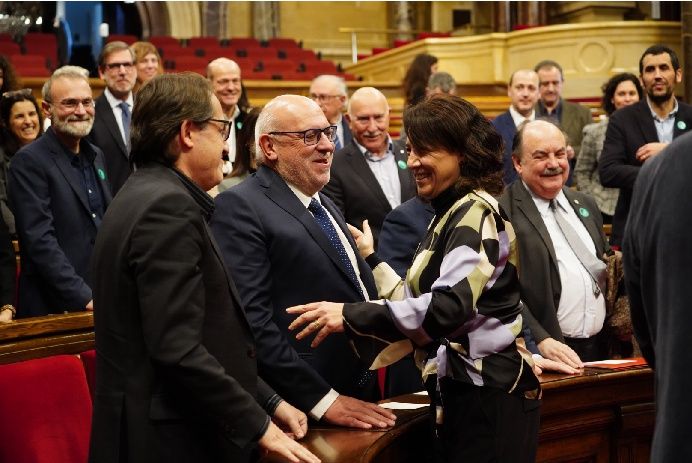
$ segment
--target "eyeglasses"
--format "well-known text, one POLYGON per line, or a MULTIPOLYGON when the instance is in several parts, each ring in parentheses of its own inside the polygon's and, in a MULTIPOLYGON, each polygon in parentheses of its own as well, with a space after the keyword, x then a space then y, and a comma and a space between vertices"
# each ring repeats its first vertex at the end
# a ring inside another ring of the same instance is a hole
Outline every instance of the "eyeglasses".
POLYGON ((228 120, 211 118, 206 121, 217 122, 223 124, 224 124, 223 128, 221 132, 223 137, 224 142, 225 141, 229 138, 231 130, 232 125, 232 121, 228 120))
POLYGON ((5 92, 2 94, 2 98, 9 98, 19 96, 28 97, 32 94, 32 90, 30 88, 27 88, 23 89, 5 92))
POLYGON ((317 128, 303 131, 293 131, 273 132, 269 132, 269 135, 287 135, 291 134, 302 135, 305 145, 314 145, 318 143, 322 134, 324 134, 330 142, 334 142, 336 140, 337 132, 337 126, 329 126, 321 130, 317 128))
MULTIPOLYGON (((70 111, 74 111, 78 108, 80 104, 86 109, 90 109, 94 107, 94 100, 91 98, 87 98, 83 99, 66 99, 61 101, 57 103, 63 110, 70 111)), ((50 104, 55 104, 47 100, 43 100, 50 104)))
POLYGON ((340 97, 341 95, 318 94, 317 94, 312 93, 308 96, 313 100, 322 102, 330 100, 330 99, 340 97))
POLYGON ((121 68, 119 67, 124 67, 126 71, 133 69, 134 65, 134 63, 130 62, 114 62, 116 63, 111 63, 105 64, 105 68, 109 70, 109 71, 118 70, 121 68))

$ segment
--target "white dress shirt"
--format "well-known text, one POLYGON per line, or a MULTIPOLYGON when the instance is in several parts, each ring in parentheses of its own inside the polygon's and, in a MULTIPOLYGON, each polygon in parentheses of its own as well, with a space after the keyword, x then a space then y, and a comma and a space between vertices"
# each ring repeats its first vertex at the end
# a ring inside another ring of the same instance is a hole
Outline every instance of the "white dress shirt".
POLYGON ((374 155, 356 141, 357 146, 365 158, 368 166, 374 175, 392 209, 395 208, 401 204, 401 187, 396 159, 393 152, 393 143, 389 137, 386 153, 381 158, 374 155))
POLYGON ((518 129, 520 125, 524 122, 529 121, 535 121, 535 111, 533 108, 529 116, 524 116, 519 113, 514 107, 515 106, 510 106, 509 111, 514 123, 516 128, 518 129))
POLYGON ((130 110, 130 115, 132 114, 133 106, 133 96, 131 91, 126 100, 122 100, 118 99, 112 94, 107 87, 104 91, 105 96, 112 110, 122 138, 126 146, 130 145, 129 144, 129 140, 126 139, 122 119, 122 109, 119 104, 124 101, 128 106, 130 110))

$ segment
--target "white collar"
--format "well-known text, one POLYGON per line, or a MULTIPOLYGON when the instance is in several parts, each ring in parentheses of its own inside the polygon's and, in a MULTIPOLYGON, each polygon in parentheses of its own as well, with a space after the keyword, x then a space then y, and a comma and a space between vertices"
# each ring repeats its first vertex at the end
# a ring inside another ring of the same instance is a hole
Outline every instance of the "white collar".
POLYGON ((118 107, 119 107, 120 103, 125 101, 128 105, 131 110, 133 107, 133 95, 130 91, 128 97, 124 100, 117 99, 111 92, 109 88, 106 87, 104 91, 105 96, 109 104, 112 109, 118 107))

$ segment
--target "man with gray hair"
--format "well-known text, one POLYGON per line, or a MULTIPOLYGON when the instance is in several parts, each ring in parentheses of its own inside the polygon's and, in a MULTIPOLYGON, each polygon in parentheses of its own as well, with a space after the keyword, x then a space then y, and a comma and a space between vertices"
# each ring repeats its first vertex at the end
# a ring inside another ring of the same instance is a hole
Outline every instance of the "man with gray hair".
POLYGON ((426 94, 428 97, 435 94, 445 94, 456 95, 456 83, 453 77, 449 73, 440 71, 432 74, 429 79, 426 90, 426 94))
POLYGON ((359 254, 342 216, 334 204, 320 192, 329 179, 336 131, 317 104, 304 96, 282 95, 270 101, 259 116, 255 131, 259 167, 255 175, 217 196, 211 227, 241 297, 257 343, 259 373, 279 394, 315 419, 338 425, 363 428, 392 426, 395 417, 384 409, 362 400, 374 401, 380 398, 375 375, 370 373, 351 349, 345 335, 337 336, 313 350, 308 341, 297 341, 288 329, 291 319, 284 309, 314 300, 336 300, 354 302, 377 297, 372 272, 359 254))
POLYGON ((90 286, 89 260, 96 234, 111 197, 103 152, 85 139, 91 130, 94 120, 94 102, 85 69, 73 66, 65 66, 55 71, 43 87, 43 112, 53 123, 43 136, 23 148, 14 156, 8 175, 8 196, 19 236, 22 267, 19 283, 18 316, 37 316, 68 311, 92 309, 92 292, 90 286))
POLYGON ((347 89, 344 79, 340 77, 332 75, 320 75, 314 79, 311 83, 309 91, 310 98, 319 105, 330 124, 337 127, 337 136, 335 140, 335 149, 338 150, 350 143, 352 135, 347 121, 342 114, 348 100, 347 89))

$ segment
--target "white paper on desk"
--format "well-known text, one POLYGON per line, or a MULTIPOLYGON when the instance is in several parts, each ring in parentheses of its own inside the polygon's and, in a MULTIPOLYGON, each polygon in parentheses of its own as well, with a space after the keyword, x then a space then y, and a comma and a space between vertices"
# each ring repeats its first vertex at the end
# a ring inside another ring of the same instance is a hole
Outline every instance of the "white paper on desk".
POLYGON ((426 404, 405 403, 397 402, 388 402, 386 403, 379 404, 381 407, 394 410, 412 410, 429 406, 426 404))
POLYGON ((425 391, 421 391, 413 393, 415 395, 422 395, 427 396, 428 394, 428 392, 424 390, 425 391))
POLYGON ((637 362, 637 360, 631 359, 614 359, 612 360, 607 360, 587 362, 584 362, 584 365, 587 366, 602 364, 603 365, 622 365, 624 364, 637 362))

